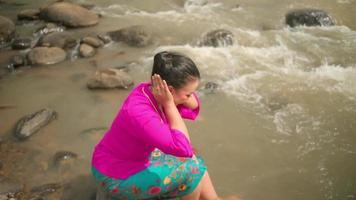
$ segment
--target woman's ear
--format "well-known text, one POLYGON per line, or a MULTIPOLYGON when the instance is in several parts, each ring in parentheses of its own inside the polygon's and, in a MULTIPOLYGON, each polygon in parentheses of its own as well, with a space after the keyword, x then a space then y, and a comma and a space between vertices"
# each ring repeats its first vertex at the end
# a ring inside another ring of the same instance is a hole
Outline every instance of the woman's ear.
POLYGON ((172 93, 173 93, 175 89, 174 88, 173 86, 168 86, 169 91, 172 93))

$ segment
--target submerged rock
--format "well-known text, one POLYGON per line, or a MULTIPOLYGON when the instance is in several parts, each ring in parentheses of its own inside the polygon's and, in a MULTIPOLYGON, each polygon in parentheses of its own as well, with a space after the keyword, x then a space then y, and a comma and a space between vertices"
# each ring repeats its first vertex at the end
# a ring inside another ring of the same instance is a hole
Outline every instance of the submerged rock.
POLYGON ((327 12, 323 11, 324 10, 312 9, 299 9, 289 12, 286 16, 286 24, 292 27, 303 25, 308 26, 330 26, 335 24, 332 19, 327 12))
POLYGON ((72 34, 64 32, 54 32, 44 36, 39 40, 38 45, 38 46, 57 47, 64 49, 70 49, 74 48, 77 44, 77 38, 72 34))
POLYGON ((93 47, 87 44, 84 44, 84 43, 80 45, 79 51, 81 56, 85 58, 91 57, 95 55, 96 51, 93 47))
POLYGON ((60 151, 56 153, 55 154, 53 158, 53 166, 57 168, 68 167, 72 166, 75 159, 77 159, 78 155, 75 153, 68 151, 60 151))
POLYGON ((99 22, 99 18, 98 15, 79 5, 74 4, 69 2, 56 2, 41 10, 41 11, 40 15, 42 19, 50 21, 62 23, 63 25, 71 27, 82 27, 95 25, 99 22))
POLYGON ((234 36, 232 32, 228 30, 223 29, 219 29, 217 30, 211 31, 204 35, 200 42, 199 41, 199 46, 208 46, 217 47, 233 45, 233 42, 234 36))
POLYGON ((132 26, 124 28, 119 30, 108 32, 108 34, 111 38, 114 41, 119 42, 123 42, 129 45, 129 46, 138 47, 144 47, 148 45, 152 42, 152 38, 151 33, 150 33, 142 26, 137 26, 139 25, 135 26, 132 26))
POLYGON ((29 48, 32 46, 32 40, 29 38, 17 38, 13 41, 12 45, 12 49, 21 50, 29 48))
POLYGON ((17 19, 20 20, 35 20, 39 19, 40 10, 38 9, 26 9, 21 11, 20 11, 17 16, 17 19))
POLYGON ((133 85, 133 81, 131 77, 129 74, 121 70, 111 68, 109 69, 100 69, 95 72, 95 73, 87 83, 87 87, 90 89, 100 89, 119 88, 126 89, 133 85))
POLYGON ((9 19, 5 17, 1 16, 0 17, 0 47, 1 47, 5 45, 12 40, 15 36, 15 24, 9 19))
POLYGON ((219 85, 217 83, 213 82, 207 82, 204 86, 203 91, 204 89, 205 93, 212 93, 216 92, 216 91, 219 87, 219 85))
POLYGON ((29 52, 28 57, 30 63, 33 64, 37 64, 44 65, 55 64, 64 61, 66 58, 66 53, 63 49, 56 47, 36 47, 29 52))
POLYGON ((46 108, 38 111, 32 114, 27 115, 20 119, 17 124, 15 128, 14 135, 20 140, 24 140, 26 139, 35 133, 48 124, 57 117, 57 113, 53 110, 46 108))

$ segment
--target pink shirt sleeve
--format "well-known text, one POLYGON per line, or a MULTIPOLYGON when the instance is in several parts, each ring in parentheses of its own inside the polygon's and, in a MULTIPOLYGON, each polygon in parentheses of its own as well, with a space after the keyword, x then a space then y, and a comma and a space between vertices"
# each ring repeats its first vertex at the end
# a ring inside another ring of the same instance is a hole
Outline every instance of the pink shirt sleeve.
POLYGON ((150 105, 141 104, 135 106, 127 111, 128 117, 130 120, 132 126, 135 130, 133 134, 139 139, 152 146, 161 150, 162 152, 176 156, 183 157, 193 157, 193 150, 191 145, 189 141, 183 133, 178 130, 171 129, 168 124, 164 123, 161 119, 158 113, 154 111, 150 105))
POLYGON ((183 105, 182 104, 177 106, 177 108, 180 113, 182 117, 187 119, 194 120, 196 119, 199 113, 200 109, 201 103, 198 97, 194 92, 193 95, 197 101, 198 103, 198 107, 194 109, 189 108, 183 105))

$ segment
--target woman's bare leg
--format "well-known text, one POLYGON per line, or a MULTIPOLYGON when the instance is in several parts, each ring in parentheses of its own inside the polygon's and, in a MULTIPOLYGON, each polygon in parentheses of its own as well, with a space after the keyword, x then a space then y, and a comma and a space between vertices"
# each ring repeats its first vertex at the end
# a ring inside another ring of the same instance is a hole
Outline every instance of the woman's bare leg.
POLYGON ((207 171, 206 171, 203 177, 201 182, 202 184, 202 186, 200 194, 200 199, 203 200, 215 200, 219 199, 214 187, 211 180, 209 175, 207 171))
POLYGON ((200 200, 198 199, 205 200, 218 200, 218 197, 212 183, 210 178, 208 172, 206 171, 203 176, 200 182, 195 190, 190 194, 180 198, 182 200, 200 200))

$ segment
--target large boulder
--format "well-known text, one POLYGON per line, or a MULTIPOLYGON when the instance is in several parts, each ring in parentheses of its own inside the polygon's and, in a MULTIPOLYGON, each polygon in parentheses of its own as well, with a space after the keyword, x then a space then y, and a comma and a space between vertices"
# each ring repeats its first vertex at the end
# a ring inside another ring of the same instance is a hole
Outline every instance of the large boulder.
POLYGON ((95 73, 87 83, 87 87, 90 89, 102 89, 119 88, 126 89, 133 85, 133 81, 131 77, 125 72, 121 70, 111 68, 109 69, 100 69, 95 72, 95 73))
POLYGON ((198 42, 199 46, 208 46, 217 47, 233 45, 234 36, 232 32, 228 30, 222 29, 217 29, 219 30, 215 30, 211 31, 204 35, 202 39, 198 42))
POLYGON ((41 10, 40 17, 45 20, 62 23, 64 25, 70 27, 80 27, 91 26, 96 25, 99 21, 99 16, 96 14, 81 6, 68 2, 56 2, 46 7, 41 10))
POLYGON ((38 46, 57 47, 64 49, 70 49, 74 48, 77 44, 77 38, 72 34, 65 32, 55 32, 45 35, 39 40, 38 45, 38 46))
POLYGON ((15 24, 9 19, 5 17, 1 16, 0 17, 0 47, 9 42, 14 38, 15 34, 15 24))
POLYGON ((46 108, 40 110, 36 112, 25 116, 20 119, 17 123, 15 129, 14 134, 18 139, 22 140, 26 139, 35 133, 48 124, 57 117, 57 113, 54 110, 46 108))
POLYGON ((114 41, 119 42, 123 42, 129 45, 129 46, 138 47, 144 47, 148 45, 152 42, 152 38, 151 33, 146 30, 143 26, 135 25, 137 26, 132 26, 124 28, 114 31, 108 32, 108 34, 111 38, 114 41))
POLYGON ((326 11, 315 9, 299 9, 290 12, 286 14, 286 24, 292 27, 303 25, 308 26, 330 26, 335 24, 333 20, 326 11))
POLYGON ((28 59, 31 64, 37 64, 41 65, 42 64, 44 65, 55 64, 65 60, 66 58, 66 53, 63 49, 56 47, 37 47, 33 49, 28 53, 28 59))

